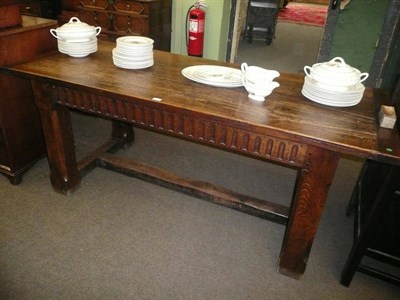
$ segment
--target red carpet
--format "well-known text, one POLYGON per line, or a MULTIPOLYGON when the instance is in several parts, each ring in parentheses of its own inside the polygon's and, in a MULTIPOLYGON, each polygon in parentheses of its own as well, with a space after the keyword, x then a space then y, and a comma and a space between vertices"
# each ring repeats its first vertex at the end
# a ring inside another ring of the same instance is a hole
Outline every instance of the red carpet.
POLYGON ((286 22, 302 24, 306 25, 319 26, 324 26, 326 18, 327 12, 328 7, 319 5, 311 5, 296 3, 289 3, 286 7, 280 10, 278 14, 278 22, 286 22))

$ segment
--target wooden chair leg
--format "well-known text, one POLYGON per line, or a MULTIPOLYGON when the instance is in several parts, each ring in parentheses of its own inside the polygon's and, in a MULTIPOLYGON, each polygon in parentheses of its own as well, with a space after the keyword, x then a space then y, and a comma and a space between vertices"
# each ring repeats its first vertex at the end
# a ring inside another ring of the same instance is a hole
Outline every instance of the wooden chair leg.
MULTIPOLYGON (((385 208, 387 204, 385 200, 390 199, 396 191, 398 184, 399 173, 399 168, 395 166, 384 165, 384 167, 378 166, 380 170, 380 174, 376 174, 374 168, 372 168, 374 175, 381 177, 383 179, 375 198, 365 217, 363 228, 359 230, 360 234, 356 237, 351 251, 341 275, 341 284, 345 286, 349 286, 355 273, 359 266, 364 255, 365 255, 370 242, 374 240, 379 233, 379 226, 376 226, 384 215, 385 208)), ((368 172, 367 168, 370 165, 366 164, 364 172, 368 172)), ((357 202, 363 200, 358 198, 357 202)))

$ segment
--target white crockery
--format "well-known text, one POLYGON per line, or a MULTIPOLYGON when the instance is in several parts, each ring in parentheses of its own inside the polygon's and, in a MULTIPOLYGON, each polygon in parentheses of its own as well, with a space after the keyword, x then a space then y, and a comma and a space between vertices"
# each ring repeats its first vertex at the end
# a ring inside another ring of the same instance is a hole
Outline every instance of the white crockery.
POLYGON ((241 69, 243 76, 249 80, 254 83, 265 84, 272 82, 275 78, 280 76, 279 72, 274 70, 270 70, 256 66, 248 66, 246 62, 241 64, 241 69))
POLYGON ((251 99, 258 101, 264 101, 267 96, 271 94, 274 89, 280 86, 279 82, 272 81, 268 84, 263 84, 255 83, 249 80, 245 77, 243 77, 243 84, 246 90, 249 94, 248 97, 251 99))
POLYGON ((57 40, 57 44, 59 49, 61 48, 71 50, 80 50, 90 48, 97 47, 97 38, 94 38, 86 42, 74 43, 66 42, 61 40, 57 40))
POLYGON ((307 98, 311 100, 320 104, 331 106, 342 107, 348 107, 356 105, 362 100, 363 94, 365 89, 364 84, 360 83, 354 86, 349 86, 347 89, 337 90, 329 88, 324 88, 319 85, 315 84, 315 81, 308 76, 305 76, 304 84, 301 93, 307 98))
POLYGON ((242 79, 242 74, 241 70, 234 68, 222 66, 214 65, 197 65, 184 68, 181 72, 183 76, 193 81, 204 84, 217 87, 234 88, 243 86, 242 79))
POLYGON ((154 40, 147 37, 141 36, 124 36, 116 39, 116 47, 112 51, 113 62, 115 66, 122 68, 129 69, 142 69, 151 67, 154 63, 154 57, 153 48, 154 40))
POLYGON ((84 42, 89 40, 99 35, 101 31, 101 27, 97 27, 91 26, 86 23, 82 22, 76 17, 72 17, 69 22, 56 29, 50 29, 50 32, 55 38, 70 42, 84 42))
POLYGON ((95 37, 85 42, 69 42, 58 39, 57 42, 59 52, 66 54, 73 57, 83 57, 87 56, 92 53, 96 52, 98 49, 97 38, 95 37))
POLYGON ((153 47, 154 42, 155 41, 147 37, 141 36, 123 36, 125 37, 120 37, 116 39, 116 40, 117 47, 124 48, 136 48, 134 49, 140 48, 144 48, 153 47))
POLYGON ((342 57, 336 57, 331 60, 327 62, 319 63, 314 64, 312 67, 308 66, 304 66, 304 72, 311 78, 317 82, 327 85, 338 86, 349 86, 356 85, 364 81, 368 78, 369 74, 367 73, 362 73, 357 69, 345 63, 342 57))

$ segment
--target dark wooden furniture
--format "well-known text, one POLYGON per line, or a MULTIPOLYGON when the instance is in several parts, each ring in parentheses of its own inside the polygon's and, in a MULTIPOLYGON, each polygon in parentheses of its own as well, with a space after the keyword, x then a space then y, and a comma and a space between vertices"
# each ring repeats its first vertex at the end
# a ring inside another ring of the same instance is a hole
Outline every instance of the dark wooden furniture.
POLYGON ((25 15, 40 17, 50 19, 57 19, 57 17, 61 11, 61 0, 16 0, 20 8, 21 13, 25 15))
MULTIPOLYGON (((400 167, 370 160, 366 160, 353 192, 347 211, 347 215, 354 215, 354 239, 352 248, 345 266, 342 272, 341 283, 346 286, 349 286, 356 271, 373 276, 398 285, 400 284, 400 246, 400 180, 400 167), (365 262, 365 257, 372 259, 372 262, 365 262), (397 274, 393 271, 397 268, 397 274)), ((397 82, 391 90, 391 104, 395 107, 397 114, 397 120, 400 120, 400 76, 397 76, 397 82)), ((400 128, 399 122, 397 122, 397 128, 400 128)))
POLYGON ((377 110, 381 107, 379 91, 367 89, 361 103, 354 107, 344 108, 329 107, 317 104, 303 97, 301 93, 303 76, 283 74, 279 77, 280 86, 262 103, 249 100, 244 88, 218 88, 190 81, 180 74, 184 67, 200 64, 216 64, 239 67, 235 65, 165 52, 155 51, 155 64, 151 68, 140 70, 123 70, 113 65, 111 52, 116 43, 99 41, 99 51, 83 59, 74 59, 58 53, 3 70, 32 80, 36 102, 39 107, 47 145, 51 182, 55 191, 68 195, 79 187, 83 175, 96 166, 107 168, 144 179, 249 213, 286 224, 286 229, 279 260, 279 272, 297 278, 304 272, 331 182, 333 178, 340 154, 363 157, 395 164, 400 163, 400 142, 397 130, 380 131, 376 125, 377 110), (241 154, 263 161, 270 161, 298 170, 298 176, 290 208, 267 200, 256 199, 234 193, 211 184, 180 177, 169 172, 112 155, 119 147, 128 146, 133 142, 132 125, 241 154), (77 163, 74 147, 74 142, 69 109, 113 119, 112 140, 77 163))
POLYGON ((133 35, 147 36, 155 40, 154 45, 155 49, 170 51, 171 29, 171 18, 172 0, 116 0, 112 1, 102 0, 82 0, 78 1, 64 0, 65 6, 59 18, 61 24, 68 22, 71 17, 78 17, 81 21, 94 26, 100 26, 102 29, 102 34, 113 40, 120 36, 133 35))
POLYGON ((346 286, 349 286, 356 271, 382 279, 395 284, 400 285, 400 279, 393 270, 389 270, 388 266, 392 267, 400 267, 400 195, 400 167, 396 166, 368 160, 365 164, 361 173, 350 203, 348 213, 355 212, 354 241, 351 251, 345 266, 342 272, 341 283, 346 286), (363 261, 367 256, 372 260, 368 262, 363 261), (378 265, 376 262, 382 262, 378 265))
MULTIPOLYGON (((23 173, 33 164, 46 155, 46 150, 41 125, 39 113, 34 101, 30 81, 25 78, 11 76, 4 72, 0 77, 0 173, 8 177, 11 183, 16 184, 21 182, 23 173)), ((0 65, 9 65, 32 59, 39 55, 56 49, 56 40, 49 34, 49 30, 58 26, 56 21, 27 16, 22 16, 23 21, 22 26, 0 31, 0 65)))
POLYGON ((21 25, 22 21, 21 15, 19 7, 16 2, 16 0, 4 0, 0 2, 0 30, 2 29, 21 25))

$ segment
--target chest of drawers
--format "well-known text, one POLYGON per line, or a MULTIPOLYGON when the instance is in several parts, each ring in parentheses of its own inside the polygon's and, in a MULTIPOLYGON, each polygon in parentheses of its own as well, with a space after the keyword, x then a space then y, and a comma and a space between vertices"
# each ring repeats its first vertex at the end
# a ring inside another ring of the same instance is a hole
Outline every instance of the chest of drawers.
POLYGON ((171 27, 171 16, 172 0, 142 0, 138 1, 126 0, 82 0, 78 3, 73 0, 68 0, 65 6, 69 10, 64 10, 59 19, 60 23, 68 22, 70 18, 74 16, 78 17, 81 21, 94 26, 100 26, 102 29, 102 35, 107 37, 113 40, 120 36, 133 35, 137 35, 150 37, 155 41, 154 46, 156 49, 170 51, 171 27))

